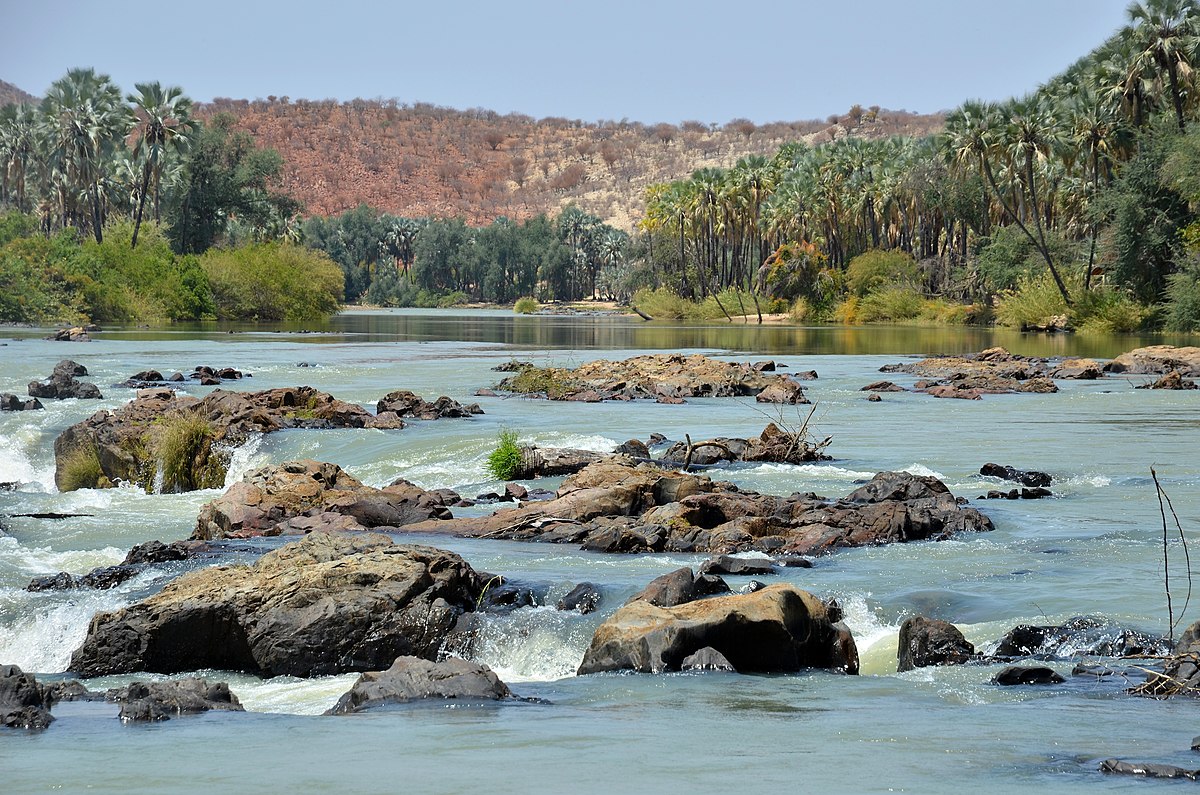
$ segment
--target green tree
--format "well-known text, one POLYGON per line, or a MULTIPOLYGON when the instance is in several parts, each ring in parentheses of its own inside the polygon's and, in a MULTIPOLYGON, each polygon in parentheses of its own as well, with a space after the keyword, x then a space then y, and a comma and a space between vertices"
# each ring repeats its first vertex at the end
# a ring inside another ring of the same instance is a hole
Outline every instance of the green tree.
POLYGON ((191 118, 192 103, 177 86, 164 88, 158 81, 135 84, 136 93, 128 95, 127 100, 134 104, 135 123, 134 128, 135 146, 142 165, 134 228, 131 245, 136 247, 147 197, 152 186, 154 197, 154 220, 160 221, 160 199, 162 175, 168 159, 185 147, 198 126, 191 118))

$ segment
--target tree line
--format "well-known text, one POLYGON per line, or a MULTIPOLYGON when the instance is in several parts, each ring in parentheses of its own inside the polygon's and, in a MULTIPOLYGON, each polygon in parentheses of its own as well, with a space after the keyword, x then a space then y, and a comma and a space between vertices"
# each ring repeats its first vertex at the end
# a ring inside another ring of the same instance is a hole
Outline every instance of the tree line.
POLYGON ((1198 302, 1196 244, 1200 242, 1200 218, 1192 209, 1200 198, 1200 133, 1195 122, 1199 82, 1192 67, 1200 50, 1200 13, 1194 0, 1147 0, 1130 6, 1127 26, 1032 94, 998 103, 968 100, 949 114, 944 132, 923 138, 843 138, 819 145, 786 144, 773 157, 747 156, 728 169, 701 169, 686 179, 649 187, 638 249, 642 280, 668 286, 681 295, 700 298, 729 289, 816 301, 836 293, 853 258, 874 249, 903 252, 919 262, 925 293, 982 303, 1039 279, 1048 280, 1065 310, 1095 300, 1088 294, 1098 289, 1161 311, 1157 317, 1180 329, 1200 327, 1200 311, 1193 318, 1181 307, 1198 302))

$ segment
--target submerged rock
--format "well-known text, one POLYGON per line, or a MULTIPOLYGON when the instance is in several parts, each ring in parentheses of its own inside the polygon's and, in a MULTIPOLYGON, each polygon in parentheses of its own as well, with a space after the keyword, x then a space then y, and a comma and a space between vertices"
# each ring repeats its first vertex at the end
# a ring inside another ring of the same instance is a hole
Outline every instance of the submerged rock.
POLYGON ((17 665, 0 665, 0 727, 33 730, 46 729, 54 719, 49 712, 54 702, 52 691, 38 683, 33 675, 25 673, 17 665))
POLYGON ((573 610, 583 614, 588 614, 595 611, 601 600, 601 593, 595 584, 588 582, 578 584, 555 604, 558 610, 567 611, 573 610))
POLYGON ((1034 656, 1041 658, 1066 659, 1081 656, 1106 656, 1113 657, 1157 653, 1165 650, 1165 642, 1161 637, 1123 627, 1102 616, 1078 616, 1058 625, 1039 626, 1031 625, 1019 625, 1008 632, 999 640, 992 655, 1000 659, 1034 656))
POLYGON ((221 496, 202 506, 192 538, 204 540, 282 535, 300 535, 317 530, 359 531, 381 527, 395 528, 427 519, 447 519, 452 516, 446 505, 460 499, 456 493, 428 492, 404 480, 398 480, 382 489, 366 486, 335 464, 301 460, 263 467, 249 473, 221 496))
POLYGON ((1004 466, 992 463, 985 463, 980 470, 981 475, 1012 481, 1030 487, 1046 487, 1051 485, 1052 479, 1048 473, 1035 471, 1022 471, 1009 466, 1004 466))
POLYGON ((1192 624, 1185 630, 1177 644, 1161 663, 1161 669, 1148 672, 1145 681, 1129 690, 1132 694, 1155 698, 1168 698, 1183 695, 1194 697, 1200 696, 1200 620, 1192 624))
POLYGON ((725 575, 744 576, 767 575, 776 573, 776 563, 769 559, 736 557, 728 555, 721 555, 702 562, 699 570, 702 575, 725 575))
POLYGON ((953 624, 945 621, 916 616, 904 620, 899 632, 897 672, 903 672, 922 667, 959 664, 969 661, 975 654, 974 647, 953 624))
POLYGON ((1150 763, 1134 763, 1113 759, 1105 759, 1099 767, 1100 772, 1108 774, 1133 775, 1149 778, 1180 779, 1200 780, 1200 770, 1185 769, 1174 765, 1150 763))
POLYGON ((680 670, 687 658, 708 647, 721 654, 739 672, 787 672, 810 668, 822 668, 849 674, 858 673, 858 655, 852 636, 844 624, 830 620, 825 604, 811 594, 782 583, 748 594, 711 597, 672 607, 661 607, 637 598, 616 611, 597 630, 578 670, 579 675, 616 670, 659 672, 680 670))
POLYGON ((400 656, 387 670, 365 672, 325 715, 341 715, 359 712, 384 705, 426 700, 448 700, 478 702, 519 700, 488 666, 453 657, 437 662, 411 656, 400 656))
POLYGON ((375 534, 340 535, 317 533, 268 553, 252 566, 224 566, 204 569, 181 576, 152 597, 112 613, 100 613, 93 618, 82 646, 72 654, 71 670, 84 677, 141 671, 175 673, 208 668, 248 672, 263 676, 309 676, 382 669, 402 654, 434 658, 459 615, 473 610, 483 587, 475 571, 456 554, 428 547, 396 544, 387 536, 375 534))
POLYGON ((32 592, 81 588, 111 589, 134 577, 150 565, 173 561, 185 560, 210 553, 213 548, 201 541, 175 541, 168 544, 155 540, 133 547, 121 564, 96 568, 84 575, 76 576, 66 572, 33 578, 25 590, 32 592))
POLYGON ((1050 668, 1039 666, 1010 666, 1003 669, 992 678, 992 683, 1003 686, 1060 684, 1065 682, 1065 678, 1050 668))
POLYGON ((203 713, 212 710, 245 711, 240 702, 224 682, 211 684, 202 677, 173 681, 133 682, 126 686, 108 691, 106 699, 120 704, 119 718, 124 723, 165 721, 178 716, 203 713))

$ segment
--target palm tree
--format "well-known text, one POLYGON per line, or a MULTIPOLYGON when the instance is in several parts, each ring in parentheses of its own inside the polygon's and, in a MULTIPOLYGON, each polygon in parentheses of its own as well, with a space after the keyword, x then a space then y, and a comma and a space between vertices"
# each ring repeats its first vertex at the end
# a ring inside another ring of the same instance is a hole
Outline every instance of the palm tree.
POLYGON ((154 196, 154 217, 156 222, 160 220, 160 198, 161 178, 165 164, 170 155, 186 146, 198 125, 190 118, 192 103, 176 85, 164 89, 160 82, 135 83, 136 93, 128 95, 127 100, 134 104, 135 123, 134 128, 135 148, 143 163, 141 183, 131 244, 136 247, 146 199, 152 184, 154 196))
POLYGON ((51 131, 52 165, 66 179, 59 194, 63 204, 64 216, 89 225, 97 242, 103 242, 103 200, 101 184, 104 169, 116 149, 122 145, 130 127, 129 109, 122 104, 120 91, 107 75, 99 75, 91 68, 71 70, 62 78, 52 84, 42 104, 42 111, 51 131), (79 210, 80 200, 89 219, 85 222, 79 210))
POLYGON ((5 195, 12 191, 17 209, 23 212, 29 210, 26 200, 28 178, 31 170, 35 167, 40 141, 39 119, 33 106, 25 104, 0 107, 0 171, 3 175, 5 195))
POLYGON ((1170 99, 1175 112, 1178 126, 1181 131, 1185 130, 1184 106, 1185 88, 1180 84, 1191 76, 1191 65, 1198 44, 1197 7, 1196 0, 1147 0, 1130 4, 1127 13, 1131 24, 1126 33, 1137 53, 1130 67, 1130 72, 1153 73, 1161 81, 1161 75, 1166 74, 1170 99))

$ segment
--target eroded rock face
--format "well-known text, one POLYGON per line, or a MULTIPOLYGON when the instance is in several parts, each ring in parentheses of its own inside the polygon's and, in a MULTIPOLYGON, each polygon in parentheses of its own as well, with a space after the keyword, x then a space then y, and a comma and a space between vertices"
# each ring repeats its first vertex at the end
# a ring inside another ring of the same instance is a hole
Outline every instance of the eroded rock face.
POLYGON ((681 670, 686 659, 707 647, 719 653, 739 672, 785 672, 811 668, 822 668, 849 674, 858 673, 858 655, 852 636, 844 624, 830 620, 825 604, 808 592, 784 584, 767 587, 753 593, 714 597, 671 607, 660 607, 638 598, 620 608, 598 628, 578 670, 579 675, 614 670, 657 672, 681 670))
POLYGON ((575 369, 555 368, 539 368, 529 363, 514 362, 496 369, 514 373, 496 386, 499 390, 559 400, 577 400, 587 402, 607 400, 657 399, 661 402, 681 402, 687 398, 710 397, 756 396, 775 383, 781 386, 767 395, 771 402, 803 402, 803 390, 790 377, 757 368, 752 364, 720 361, 698 354, 687 356, 680 354, 649 354, 618 361, 601 360, 587 363, 575 369))
POLYGON ((916 615, 905 620, 900 629, 898 647, 898 673, 922 667, 965 663, 975 655, 974 645, 967 641, 959 630, 948 622, 916 615))
POLYGON ((188 463, 180 477, 163 485, 164 491, 184 491, 220 485, 224 480, 230 450, 256 433, 266 433, 286 428, 371 427, 376 418, 363 408, 306 386, 266 390, 261 392, 235 392, 217 389, 202 399, 180 395, 165 387, 139 390, 135 400, 114 411, 101 411, 67 429, 55 440, 56 482, 63 489, 65 463, 79 451, 94 451, 105 481, 112 484, 122 481, 151 487, 159 466, 154 451, 160 436, 183 420, 201 424, 189 449, 188 463))
POLYGON ((126 686, 108 691, 106 699, 120 704, 119 718, 123 723, 142 722, 159 722, 183 715, 198 714, 212 710, 233 711, 245 711, 240 702, 230 690, 227 683, 210 683, 202 678, 190 678, 185 680, 150 682, 134 682, 126 686))
POLYGON ((83 645, 72 654, 71 670, 84 677, 141 671, 173 673, 206 669, 245 671, 263 676, 310 676, 383 669, 403 654, 433 659, 459 616, 473 610, 483 585, 474 570, 456 554, 428 547, 396 544, 387 536, 375 534, 340 535, 316 533, 263 556, 254 566, 228 566, 204 569, 181 576, 151 598, 118 611, 94 616, 83 645))
POLYGON ((1106 364, 1103 369, 1110 373, 1165 375, 1175 370, 1183 377, 1200 377, 1200 346, 1179 347, 1168 345, 1154 345, 1140 348, 1121 354, 1106 364))
POLYGON ((0 727, 34 730, 46 729, 54 719, 49 712, 54 700, 50 690, 38 683, 33 676, 22 671, 17 665, 0 665, 0 727))
POLYGON ((410 524, 405 530, 580 545, 593 551, 644 552, 729 553, 754 550, 787 555, 825 553, 837 548, 947 538, 956 533, 992 530, 992 522, 973 508, 962 506, 937 478, 901 473, 879 473, 873 480, 840 500, 829 500, 813 494, 795 494, 785 497, 744 492, 731 483, 715 482, 701 475, 665 470, 613 458, 594 464, 565 479, 554 500, 530 504, 486 516, 410 524))
POLYGON ((517 698, 495 673, 486 666, 453 657, 437 662, 413 656, 401 656, 387 670, 365 672, 325 715, 341 715, 354 713, 388 704, 397 704, 426 700, 449 700, 479 702, 513 700, 517 698))
POLYGON ((422 520, 451 518, 446 501, 456 502, 458 494, 426 491, 402 479, 382 489, 366 486, 336 465, 308 459, 267 466, 249 473, 220 497, 202 507, 193 539, 247 538, 255 536, 302 535, 315 529, 347 531, 358 531, 382 527, 396 528, 422 520))

